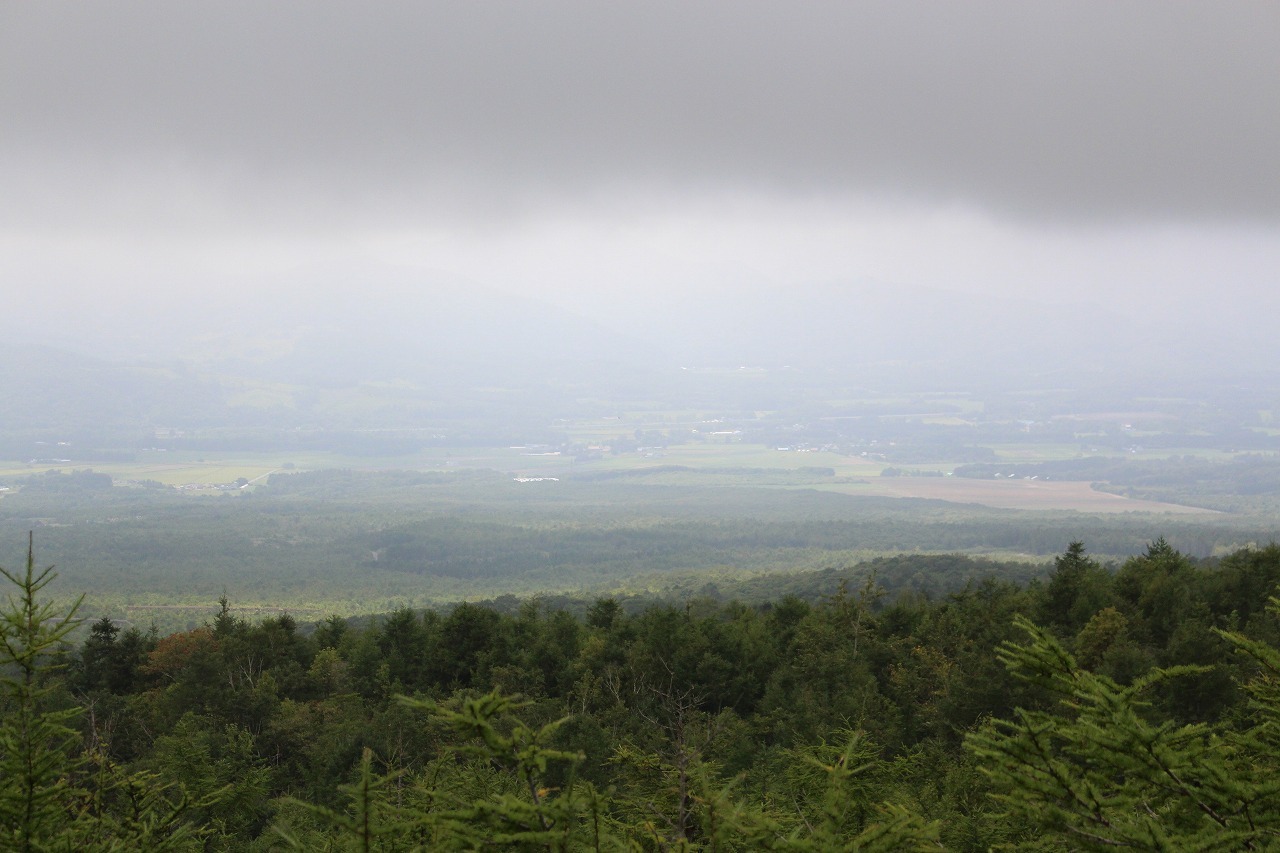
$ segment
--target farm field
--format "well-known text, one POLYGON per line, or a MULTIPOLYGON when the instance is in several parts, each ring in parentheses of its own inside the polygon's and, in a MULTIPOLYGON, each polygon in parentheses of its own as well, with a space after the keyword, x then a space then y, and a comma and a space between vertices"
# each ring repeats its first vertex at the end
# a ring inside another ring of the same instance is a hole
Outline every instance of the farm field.
POLYGON ((139 454, 137 460, 128 462, 105 462, 53 464, 45 462, 31 464, 12 461, 0 463, 0 478, 19 478, 54 470, 66 471, 87 469, 110 475, 114 480, 129 481, 151 480, 170 486, 230 483, 242 477, 253 482, 283 468, 278 454, 260 457, 238 453, 233 455, 204 454, 187 456, 183 454, 151 452, 139 454))
MULTIPOLYGON (((1019 479, 993 480, 938 476, 880 476, 888 466, 875 458, 820 451, 794 451, 726 439, 684 443, 644 452, 596 453, 581 458, 545 445, 432 448, 412 454, 381 457, 357 456, 326 452, 283 453, 142 451, 130 462, 70 463, 60 467, 63 471, 84 468, 111 475, 117 482, 148 481, 200 491, 199 487, 233 483, 243 477, 252 489, 277 472, 341 469, 360 471, 395 470, 430 471, 485 469, 526 477, 578 477, 632 472, 647 483, 715 485, 717 475, 728 485, 750 485, 754 471, 764 487, 810 488, 851 495, 929 499, 1007 509, 1050 510, 1107 513, 1204 513, 1212 511, 1168 502, 1129 498, 1092 489, 1089 483, 1019 479), (770 472, 801 474, 801 481, 778 482, 770 472), (826 477, 815 471, 809 484, 806 469, 829 469, 826 477)), ((1065 444, 994 447, 1000 460, 1012 464, 1068 459, 1078 455, 1078 447, 1065 444)), ((40 473, 58 466, 0 461, 0 482, 40 473)), ((936 474, 950 472, 949 464, 899 465, 900 470, 936 474)), ((1214 453, 1213 458, 1229 458, 1228 454, 1214 453)))
POLYGON ((1140 438, 1134 438, 1135 445, 1122 453, 1117 451, 1107 451, 1089 446, 1087 442, 1038 444, 992 444, 991 448, 999 461, 1011 463, 1030 463, 1071 459, 1086 455, 1097 455, 1123 458, 1140 461, 1161 461, 1173 457, 1189 456, 1215 461, 1232 459, 1237 453, 1229 450, 1198 447, 1142 447, 1140 438), (1089 452, 1082 453, 1082 446, 1089 452))
POLYGON ((673 446, 651 454, 627 453, 582 460, 545 446, 517 446, 501 448, 439 448, 408 455, 381 457, 351 456, 334 453, 181 453, 150 451, 137 454, 136 460, 128 462, 71 462, 60 465, 46 463, 0 462, 0 478, 23 477, 53 469, 68 471, 86 468, 123 480, 154 480, 168 485, 231 482, 240 477, 252 480, 275 471, 340 469, 363 470, 414 470, 489 469, 520 474, 544 474, 624 470, 664 465, 680 465, 698 468, 767 468, 792 470, 807 467, 832 467, 840 474, 877 475, 884 465, 834 453, 780 451, 759 445, 707 442, 673 446))
POLYGON ((1005 509, 1075 511, 1083 513, 1153 513, 1214 514, 1213 510, 1168 503, 1129 498, 1092 489, 1088 482, 1053 482, 1020 480, 986 480, 948 477, 876 477, 857 484, 836 483, 815 485, 811 488, 837 493, 940 500, 1005 509))
POLYGON ((679 465, 697 468, 746 468, 794 470, 811 467, 833 468, 839 474, 854 474, 864 476, 877 474, 885 465, 868 461, 862 458, 830 452, 805 452, 783 451, 757 444, 706 441, 672 446, 650 455, 624 454, 603 457, 578 464, 581 469, 620 470, 657 465, 679 465))

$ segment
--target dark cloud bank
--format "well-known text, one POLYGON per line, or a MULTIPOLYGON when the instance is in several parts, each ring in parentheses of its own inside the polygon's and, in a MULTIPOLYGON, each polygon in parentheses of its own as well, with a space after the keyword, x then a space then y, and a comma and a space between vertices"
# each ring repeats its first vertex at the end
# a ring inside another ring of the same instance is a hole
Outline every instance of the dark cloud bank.
POLYGON ((385 205, 410 210, 445 202, 483 216, 487 208, 634 185, 686 190, 736 188, 795 194, 865 194, 977 204, 1004 216, 1058 219, 1263 219, 1280 218, 1280 111, 1274 107, 1280 72, 1280 6, 1267 3, 688 3, 601 4, 565 2, 103 4, 7 3, 0 12, 0 113, 6 116, 0 159, 5 183, 23 190, 27 213, 63 207, 57 195, 116 181, 135 197, 201 191, 233 208, 324 204, 330 215, 372 216, 385 205))

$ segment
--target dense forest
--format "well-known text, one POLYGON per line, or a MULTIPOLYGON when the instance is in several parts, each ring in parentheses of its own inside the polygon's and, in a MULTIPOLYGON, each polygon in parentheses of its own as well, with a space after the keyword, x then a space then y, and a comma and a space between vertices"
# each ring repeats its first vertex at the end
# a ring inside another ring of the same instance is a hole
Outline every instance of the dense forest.
POLYGON ((473 604, 303 625, 288 615, 245 621, 225 598, 199 628, 164 636, 101 618, 73 636, 77 614, 46 599, 51 570, 5 572, 12 585, 3 614, 4 714, 0 721, 0 817, 7 849, 376 850, 513 848, 565 850, 1088 849, 1271 849, 1279 840, 1280 615, 1271 596, 1280 580, 1280 546, 1241 550, 1219 559, 1195 559, 1159 539, 1119 564, 1095 561, 1078 541, 1065 548, 1045 578, 1021 583, 989 575, 953 592, 887 591, 873 580, 820 596, 787 595, 754 603, 699 597, 641 604, 608 598, 556 607, 536 598, 492 606, 473 604))

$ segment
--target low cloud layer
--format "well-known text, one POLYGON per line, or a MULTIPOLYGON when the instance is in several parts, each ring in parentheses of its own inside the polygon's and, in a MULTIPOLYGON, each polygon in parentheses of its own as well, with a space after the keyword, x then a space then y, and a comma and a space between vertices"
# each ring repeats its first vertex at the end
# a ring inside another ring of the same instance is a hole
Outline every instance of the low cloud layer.
POLYGON ((270 293, 277 316, 296 316, 332 295, 391 300, 395 289, 461 281, 548 301, 606 323, 629 311, 670 315, 689 296, 914 287, 1048 304, 1088 304, 1155 322, 1232 325, 1280 308, 1280 114, 1280 6, 1273 3, 1053 2, 541 2, 338 3, 334 2, 92 3, 0 3, 0 292, 23 310, 0 318, 0 333, 35 335, 54 326, 70 341, 93 329, 193 328, 213 316, 213 302, 239 317, 270 293), (407 286, 356 273, 338 281, 332 270, 373 270, 408 269, 407 286))
MULTIPOLYGON (((1280 78, 1280 6, 1260 3, 686 3, 605 4, 564 2, 104 4, 8 3, 0 12, 0 113, 6 116, 0 159, 5 184, 21 189, 26 216, 77 218, 70 194, 84 191, 86 204, 119 204, 123 216, 160 212, 197 220, 213 211, 260 216, 433 215, 437 205, 483 218, 569 196, 608 194, 622 188, 866 196, 973 205, 1003 217, 1049 219, 1280 219, 1280 112, 1271 107, 1280 78)), ((10 197, 7 220, 23 212, 10 197)))

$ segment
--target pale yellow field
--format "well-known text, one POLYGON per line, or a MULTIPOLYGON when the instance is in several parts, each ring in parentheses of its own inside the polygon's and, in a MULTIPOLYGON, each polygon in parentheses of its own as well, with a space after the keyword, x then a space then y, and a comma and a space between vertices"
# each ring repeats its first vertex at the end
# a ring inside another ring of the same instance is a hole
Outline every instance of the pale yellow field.
POLYGON ((1036 510, 1071 510, 1094 513, 1150 512, 1155 513, 1211 513, 1215 511, 1195 507, 1133 499, 1093 490, 1088 483, 1017 480, 985 480, 950 477, 871 477, 864 484, 833 484, 816 487, 821 489, 851 494, 934 499, 963 503, 971 503, 998 508, 1036 510))
POLYGON ((123 463, 101 462, 59 465, 44 463, 33 465, 9 463, 0 466, 0 477, 20 477, 55 469, 67 472, 83 468, 110 475, 117 480, 154 480, 167 485, 214 484, 232 483, 240 476, 252 481, 280 469, 280 464, 272 459, 255 460, 234 458, 199 461, 179 458, 165 459, 159 454, 148 454, 149 458, 134 462, 123 463))

